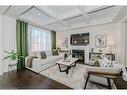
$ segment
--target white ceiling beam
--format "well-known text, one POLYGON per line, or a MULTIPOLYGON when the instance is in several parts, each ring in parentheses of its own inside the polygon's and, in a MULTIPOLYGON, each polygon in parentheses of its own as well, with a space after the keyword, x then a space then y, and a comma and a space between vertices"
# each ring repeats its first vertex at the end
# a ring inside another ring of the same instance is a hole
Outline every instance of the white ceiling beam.
POLYGON ((86 23, 89 23, 88 16, 86 11, 84 7, 80 6, 78 6, 78 8, 83 16, 86 23))
POLYGON ((65 24, 62 20, 58 19, 58 15, 57 17, 54 12, 49 8, 51 7, 42 7, 36 6, 37 10, 38 9, 49 16, 50 17, 56 20, 55 22, 58 22, 67 27, 71 27, 69 25, 65 24))
POLYGON ((8 7, 2 14, 2 15, 6 14, 6 13, 11 7, 12 6, 8 6, 8 7))
POLYGON ((16 18, 21 15, 24 14, 24 10, 25 12, 28 8, 29 9, 30 6, 9 6, 7 10, 5 11, 3 15, 9 16, 13 18, 16 18))
POLYGON ((35 6, 32 6, 30 7, 19 15, 20 16, 26 13, 34 7, 35 6))

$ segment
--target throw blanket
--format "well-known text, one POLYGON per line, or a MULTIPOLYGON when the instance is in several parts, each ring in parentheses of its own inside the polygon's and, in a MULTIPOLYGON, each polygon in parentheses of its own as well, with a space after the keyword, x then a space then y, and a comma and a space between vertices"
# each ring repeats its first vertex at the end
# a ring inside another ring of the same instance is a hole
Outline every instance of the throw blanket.
POLYGON ((34 58, 39 58, 35 56, 31 56, 27 59, 27 63, 26 66, 30 68, 32 68, 32 62, 34 58))
POLYGON ((127 81, 127 72, 125 66, 121 64, 114 64, 114 67, 119 68, 123 69, 122 70, 122 76, 123 80, 127 81))

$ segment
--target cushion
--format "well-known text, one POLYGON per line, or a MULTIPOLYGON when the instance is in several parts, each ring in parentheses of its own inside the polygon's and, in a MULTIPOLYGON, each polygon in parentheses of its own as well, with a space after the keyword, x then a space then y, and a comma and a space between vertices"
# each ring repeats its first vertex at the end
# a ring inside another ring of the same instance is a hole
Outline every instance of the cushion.
POLYGON ((45 59, 46 57, 46 53, 43 51, 37 51, 36 54, 37 57, 41 59, 45 59))
POLYGON ((36 52, 31 52, 30 51, 29 56, 36 56, 36 52))
POLYGON ((99 62, 101 67, 111 67, 112 65, 112 61, 111 61, 106 57, 101 58, 103 59, 99 59, 99 62))
POLYGON ((100 65, 99 61, 95 61, 94 64, 94 66, 99 67, 100 67, 100 65))
POLYGON ((46 59, 46 53, 45 52, 41 52, 41 57, 42 59, 46 59))
POLYGON ((52 55, 55 56, 55 55, 59 55, 58 50, 53 49, 52 51, 52 55))
POLYGON ((46 50, 45 52, 47 56, 48 56, 52 55, 52 51, 50 50, 46 50))
POLYGON ((41 51, 37 51, 35 54, 37 57, 41 59, 41 51))

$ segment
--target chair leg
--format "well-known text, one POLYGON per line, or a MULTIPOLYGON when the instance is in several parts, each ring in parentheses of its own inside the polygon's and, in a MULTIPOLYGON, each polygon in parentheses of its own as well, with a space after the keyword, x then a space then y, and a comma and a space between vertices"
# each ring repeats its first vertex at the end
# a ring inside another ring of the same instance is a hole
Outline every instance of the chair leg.
POLYGON ((90 74, 91 73, 88 73, 85 85, 84 89, 86 89, 87 84, 89 80, 90 74))
POLYGON ((110 78, 107 78, 108 86, 109 89, 111 89, 111 83, 110 78))

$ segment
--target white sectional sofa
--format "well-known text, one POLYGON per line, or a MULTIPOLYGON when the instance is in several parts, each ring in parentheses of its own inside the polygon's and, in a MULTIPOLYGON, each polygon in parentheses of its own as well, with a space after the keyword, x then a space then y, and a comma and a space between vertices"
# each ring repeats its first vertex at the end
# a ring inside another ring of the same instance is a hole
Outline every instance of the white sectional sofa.
MULTIPOLYGON (((38 73, 51 67, 55 65, 56 64, 56 60, 57 62, 58 60, 63 58, 63 53, 59 53, 59 55, 55 55, 53 56, 51 51, 45 51, 46 55, 46 59, 37 58, 33 59, 32 64, 32 68, 30 68, 26 66, 26 68, 31 70, 37 73, 38 73)), ((25 61, 25 65, 27 62, 28 56, 27 58, 26 56, 25 61)), ((30 56, 35 56, 35 54, 31 54, 30 56)))

